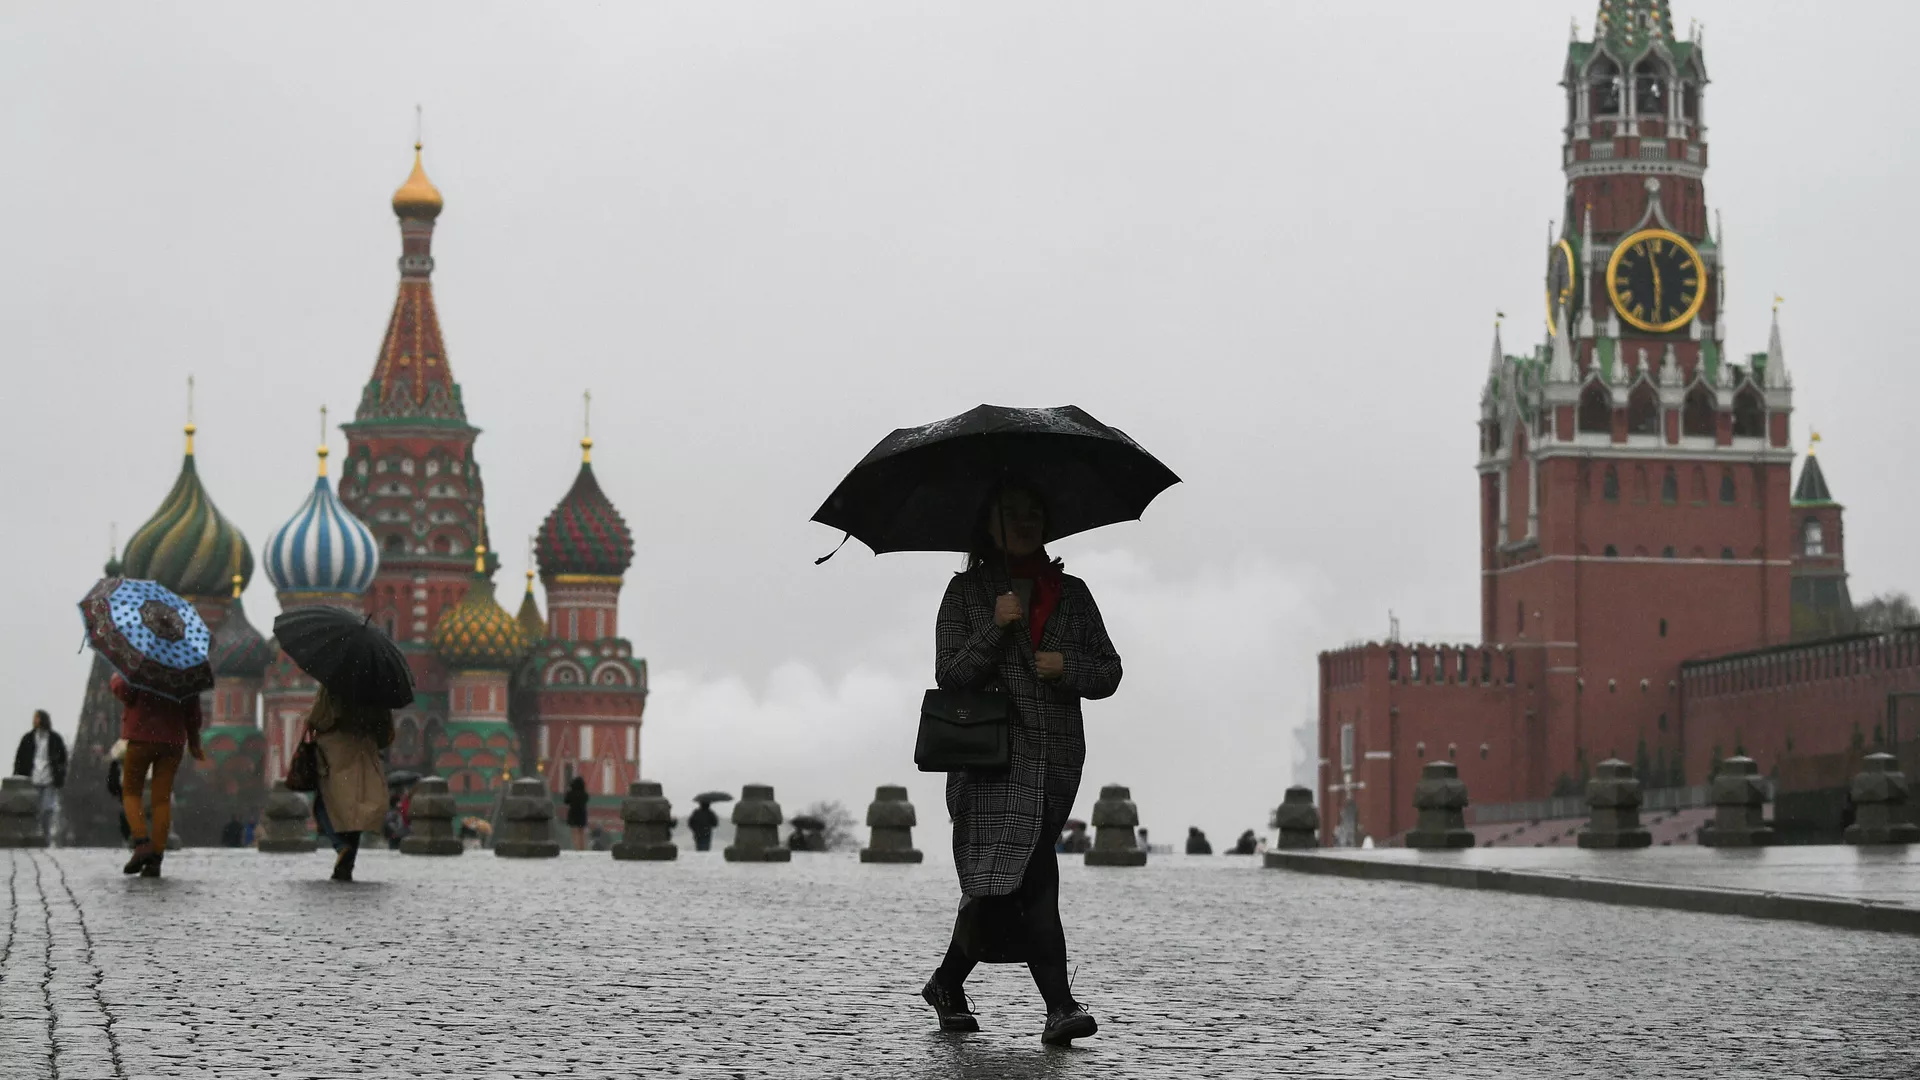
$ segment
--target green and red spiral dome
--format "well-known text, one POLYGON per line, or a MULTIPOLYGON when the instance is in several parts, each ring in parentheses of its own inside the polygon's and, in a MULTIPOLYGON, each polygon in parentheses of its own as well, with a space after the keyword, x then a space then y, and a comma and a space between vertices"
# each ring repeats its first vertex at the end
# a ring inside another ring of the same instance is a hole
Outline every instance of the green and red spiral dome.
MULTIPOLYGON (((545 520, 538 535, 536 554, 541 574, 548 578, 571 575, 620 577, 633 561, 634 549, 632 534, 625 521, 598 485, 589 460, 584 460, 573 486, 545 520)), ((583 440, 583 448, 590 449, 591 440, 583 440)))

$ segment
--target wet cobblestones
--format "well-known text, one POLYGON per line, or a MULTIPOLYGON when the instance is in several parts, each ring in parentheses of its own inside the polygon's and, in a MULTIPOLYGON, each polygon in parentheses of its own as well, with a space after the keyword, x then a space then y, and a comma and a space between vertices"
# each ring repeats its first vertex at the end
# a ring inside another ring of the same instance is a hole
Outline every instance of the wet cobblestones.
POLYGON ((1912 1018, 1920 1014, 1920 940, 1828 928, 1263 871, 1254 859, 1169 857, 1123 872, 1062 862, 1063 894, 1077 993, 1101 1020, 1101 1034, 1065 1051, 1039 1045, 1040 1004, 1021 967, 982 967, 969 985, 984 1028, 978 1035, 940 1035, 916 993, 943 948, 954 900, 950 865, 862 866, 854 854, 798 855, 790 865, 726 864, 717 853, 682 852, 679 862, 634 863, 567 851, 557 860, 423 859, 366 851, 354 886, 325 882, 330 856, 194 850, 171 853, 161 881, 121 878, 115 851, 1 852, 0 1078, 708 1076, 1048 1077, 1825 1076, 1860 1078, 1920 1076, 1912 1018))

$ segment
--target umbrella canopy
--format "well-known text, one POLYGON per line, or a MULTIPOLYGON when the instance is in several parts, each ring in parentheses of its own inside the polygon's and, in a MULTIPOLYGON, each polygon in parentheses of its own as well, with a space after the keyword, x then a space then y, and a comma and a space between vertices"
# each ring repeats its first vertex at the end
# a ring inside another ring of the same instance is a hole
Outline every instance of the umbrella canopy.
POLYGON ((790 824, 797 829, 808 831, 823 831, 826 827, 826 821, 816 816, 802 814, 790 819, 790 824))
POLYGON ((299 667, 334 693, 354 702, 396 709, 413 701, 412 675, 405 657, 384 631, 370 622, 371 617, 329 606, 314 606, 281 613, 272 626, 280 647, 299 667))
POLYGON ((1087 828, 1087 823, 1079 819, 1069 819, 1065 824, 1065 828, 1071 830, 1083 830, 1087 828))
POLYGON ((79 603, 88 645, 98 651, 132 686, 174 700, 184 700, 214 687, 214 676, 209 661, 211 634, 193 605, 155 581, 110 577, 100 580, 79 603))
POLYGON ((1010 477, 1033 486, 1047 503, 1046 540, 1050 541, 1116 522, 1138 519, 1155 496, 1180 479, 1123 432, 1103 424, 1076 406, 1032 409, 982 405, 963 414, 920 427, 899 429, 880 441, 846 477, 814 515, 813 520, 845 531, 879 553, 895 551, 967 551, 980 523, 980 510, 995 487, 1010 477))
POLYGON ((418 782, 421 778, 421 774, 413 771, 396 769, 389 772, 386 778, 387 786, 407 786, 418 782))
POLYGON ((734 796, 729 793, 720 791, 710 791, 695 796, 693 801, 699 804, 733 801, 734 796))

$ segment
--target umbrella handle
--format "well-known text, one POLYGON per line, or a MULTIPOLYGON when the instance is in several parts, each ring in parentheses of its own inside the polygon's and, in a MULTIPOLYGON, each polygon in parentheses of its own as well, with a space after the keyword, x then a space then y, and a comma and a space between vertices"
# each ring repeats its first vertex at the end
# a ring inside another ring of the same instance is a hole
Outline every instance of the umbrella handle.
POLYGON ((818 558, 814 561, 814 565, 820 565, 832 558, 845 544, 850 538, 851 534, 850 531, 844 534, 841 542, 830 552, 826 555, 818 558))

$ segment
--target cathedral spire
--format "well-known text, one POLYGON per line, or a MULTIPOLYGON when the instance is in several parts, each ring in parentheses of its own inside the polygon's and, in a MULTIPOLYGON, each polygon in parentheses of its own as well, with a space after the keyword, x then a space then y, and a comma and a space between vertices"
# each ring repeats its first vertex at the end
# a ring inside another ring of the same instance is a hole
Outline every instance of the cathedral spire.
POLYGON ((419 422, 464 424, 466 419, 458 387, 451 374, 430 284, 435 262, 431 254, 432 233, 445 203, 440 192, 426 176, 422 158, 422 144, 416 141, 412 172, 394 194, 390 203, 399 222, 402 244, 398 293, 370 382, 365 387, 355 422, 419 422))

